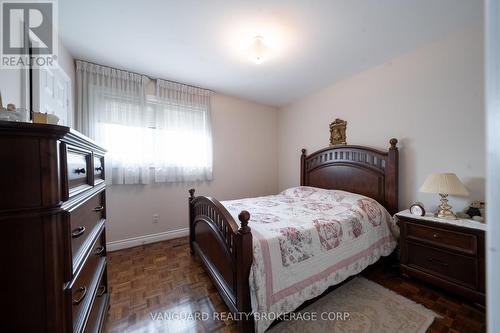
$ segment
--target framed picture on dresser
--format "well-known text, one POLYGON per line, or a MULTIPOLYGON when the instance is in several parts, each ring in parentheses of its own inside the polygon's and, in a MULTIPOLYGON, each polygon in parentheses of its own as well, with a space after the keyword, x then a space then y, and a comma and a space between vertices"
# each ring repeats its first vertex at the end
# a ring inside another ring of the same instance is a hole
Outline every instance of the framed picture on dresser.
POLYGON ((70 126, 70 111, 72 96, 71 79, 57 62, 52 68, 42 67, 35 69, 30 69, 31 75, 30 88, 31 86, 31 103, 33 111, 56 115, 59 119, 58 125, 70 126))

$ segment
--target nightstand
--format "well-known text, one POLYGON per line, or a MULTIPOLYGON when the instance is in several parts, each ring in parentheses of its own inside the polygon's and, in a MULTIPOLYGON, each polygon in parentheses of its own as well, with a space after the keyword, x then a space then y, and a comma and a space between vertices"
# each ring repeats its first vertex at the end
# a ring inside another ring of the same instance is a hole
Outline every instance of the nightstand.
POLYGON ((413 215, 408 210, 395 214, 400 228, 400 269, 402 274, 420 279, 449 291, 457 294, 473 302, 485 306, 485 237, 486 225, 473 220, 449 220, 437 218, 432 215, 427 215, 422 217, 413 215))

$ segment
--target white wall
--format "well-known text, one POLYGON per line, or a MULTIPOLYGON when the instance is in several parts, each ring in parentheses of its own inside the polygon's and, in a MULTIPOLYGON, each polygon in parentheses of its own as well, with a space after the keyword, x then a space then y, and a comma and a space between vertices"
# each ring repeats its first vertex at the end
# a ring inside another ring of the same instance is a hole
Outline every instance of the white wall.
POLYGON ((277 161, 277 109, 218 94, 212 97, 213 142, 214 148, 214 180, 208 184, 167 184, 145 185, 110 185, 107 190, 107 242, 114 241, 163 232, 176 230, 188 227, 188 188, 195 187, 198 194, 211 195, 221 200, 272 194, 276 193, 278 186, 277 161), (160 221, 156 224, 152 223, 152 214, 160 214, 160 221))
MULTIPOLYGON (((303 146, 311 152, 327 146, 329 142, 329 123, 337 117, 348 121, 347 139, 350 144, 367 145, 387 150, 389 138, 396 137, 400 142, 400 190, 399 202, 401 210, 416 200, 422 201, 426 207, 434 209, 438 201, 437 195, 419 193, 418 189, 427 175, 433 172, 455 172, 464 182, 474 199, 484 199, 485 156, 484 117, 483 32, 480 26, 397 58, 378 67, 368 70, 284 107, 279 114, 279 189, 299 184, 299 162, 300 150, 303 146)), ((457 209, 462 209, 468 200, 452 198, 451 203, 457 209)))
POLYGON ((498 222, 500 218, 500 178, 500 106, 500 2, 495 0, 488 0, 486 4, 486 89, 487 138, 487 167, 488 171, 487 200, 491 203, 487 207, 487 216, 492 223, 488 224, 487 241, 487 290, 488 332, 500 332, 500 326, 500 291, 500 226, 498 222))

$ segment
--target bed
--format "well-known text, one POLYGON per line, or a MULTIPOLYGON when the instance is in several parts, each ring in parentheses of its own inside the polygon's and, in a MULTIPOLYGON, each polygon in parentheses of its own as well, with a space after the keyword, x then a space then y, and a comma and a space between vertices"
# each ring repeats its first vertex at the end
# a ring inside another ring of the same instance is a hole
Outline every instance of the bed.
POLYGON ((220 202, 214 198, 195 195, 195 190, 191 188, 189 200, 190 242, 191 252, 199 256, 201 262, 227 306, 237 319, 239 332, 262 332, 269 327, 276 315, 292 311, 305 301, 320 295, 330 286, 337 284, 358 273, 381 257, 391 254, 396 245, 391 215, 398 211, 398 157, 397 140, 393 138, 387 151, 381 151, 363 146, 336 146, 323 149, 307 155, 306 150, 302 150, 301 159, 300 186, 287 189, 277 195, 220 202))

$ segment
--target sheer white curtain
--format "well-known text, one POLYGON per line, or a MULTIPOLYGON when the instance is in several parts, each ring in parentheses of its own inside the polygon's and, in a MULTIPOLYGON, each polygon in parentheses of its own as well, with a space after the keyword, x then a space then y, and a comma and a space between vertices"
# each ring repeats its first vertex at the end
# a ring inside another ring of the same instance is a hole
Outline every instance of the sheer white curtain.
POLYGON ((99 128, 98 124, 105 122, 118 123, 124 125, 130 125, 135 124, 139 126, 144 123, 144 116, 142 112, 145 105, 145 87, 148 77, 94 64, 81 61, 76 61, 76 106, 75 123, 76 129, 93 139, 100 140, 99 128))
POLYGON ((158 155, 156 162, 160 166, 155 169, 155 182, 212 180, 212 138, 210 112, 210 101, 211 91, 158 79, 156 83, 156 90, 155 103, 151 103, 153 112, 153 123, 157 130, 154 135, 158 136, 157 142, 162 142, 162 154, 158 155))
POLYGON ((156 96, 146 96, 146 83, 150 80, 145 76, 87 63, 77 60, 77 106, 76 123, 77 129, 94 139, 108 149, 106 164, 106 181, 116 184, 146 184, 152 182, 208 181, 212 179, 212 144, 210 116, 210 91, 165 81, 158 80, 156 96))

